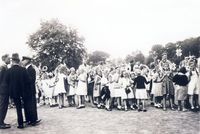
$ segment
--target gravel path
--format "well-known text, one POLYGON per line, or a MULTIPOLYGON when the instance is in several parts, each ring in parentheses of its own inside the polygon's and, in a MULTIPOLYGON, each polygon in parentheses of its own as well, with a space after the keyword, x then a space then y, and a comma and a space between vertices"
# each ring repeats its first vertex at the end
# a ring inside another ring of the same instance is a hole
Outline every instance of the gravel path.
POLYGON ((5 130, 0 130, 0 134, 19 134, 23 133, 28 134, 87 134, 200 134, 200 113, 171 111, 169 109, 166 111, 149 107, 147 112, 127 111, 128 112, 114 110, 110 112, 100 109, 93 108, 87 107, 83 109, 70 108, 58 109, 57 107, 53 108, 50 108, 46 106, 42 106, 38 108, 39 116, 42 120, 41 124, 37 126, 33 127, 28 127, 22 130, 17 129, 15 109, 9 109, 7 117, 6 122, 12 124, 12 128, 5 130))

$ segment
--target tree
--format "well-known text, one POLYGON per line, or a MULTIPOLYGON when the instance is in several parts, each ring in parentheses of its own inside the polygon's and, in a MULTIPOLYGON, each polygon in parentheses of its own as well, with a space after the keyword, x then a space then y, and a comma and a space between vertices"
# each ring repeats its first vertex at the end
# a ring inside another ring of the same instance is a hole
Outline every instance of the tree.
POLYGON ((126 64, 127 63, 133 63, 135 59, 135 57, 133 55, 129 54, 125 57, 126 64))
POLYGON ((89 54, 87 62, 90 64, 95 65, 97 65, 101 63, 105 63, 106 59, 109 58, 110 55, 108 53, 101 51, 96 51, 92 52, 91 54, 89 54))
POLYGON ((166 50, 165 47, 160 44, 155 44, 157 45, 153 45, 151 49, 152 52, 156 52, 159 60, 160 58, 161 60, 163 52, 166 50))
POLYGON ((171 43, 167 43, 165 46, 166 51, 167 53, 168 59, 172 61, 177 57, 176 54, 176 49, 177 49, 175 44, 171 43))
POLYGON ((136 51, 132 52, 132 53, 127 55, 125 59, 126 63, 133 63, 139 61, 142 63, 144 63, 145 59, 145 57, 141 51, 136 51))
POLYGON ((36 52, 36 54, 34 57, 35 61, 38 65, 40 62, 42 66, 48 66, 49 71, 51 71, 55 69, 61 62, 65 62, 68 68, 69 67, 73 67, 78 68, 81 63, 82 65, 83 58, 85 57, 86 53, 86 49, 83 44, 84 40, 83 38, 78 36, 78 34, 76 30, 66 26, 62 24, 57 20, 53 20, 42 22, 40 23, 41 27, 36 32, 31 35, 30 36, 27 43, 30 48, 36 52))

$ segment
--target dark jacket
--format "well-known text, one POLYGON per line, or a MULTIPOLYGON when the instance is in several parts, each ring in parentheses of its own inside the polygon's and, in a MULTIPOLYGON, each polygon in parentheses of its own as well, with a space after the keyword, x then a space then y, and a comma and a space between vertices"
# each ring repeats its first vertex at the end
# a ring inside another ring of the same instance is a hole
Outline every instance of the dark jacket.
POLYGON ((136 88, 139 89, 144 89, 145 88, 145 84, 148 84, 150 82, 147 82, 146 78, 143 76, 140 75, 136 77, 134 81, 134 85, 133 83, 134 87, 136 84, 136 88))
POLYGON ((8 96, 9 90, 8 92, 8 87, 6 81, 6 74, 8 69, 6 65, 2 65, 0 68, 0 94, 7 94, 8 96))
POLYGON ((32 65, 31 65, 25 70, 27 70, 29 78, 30 83, 30 87, 28 88, 30 88, 30 92, 28 92, 32 95, 35 95, 36 93, 35 80, 36 82, 36 72, 32 65))
POLYGON ((176 74, 173 78, 173 83, 174 81, 176 85, 183 86, 187 86, 189 82, 188 78, 185 74, 180 73, 176 74))
POLYGON ((9 69, 8 70, 6 77, 6 82, 8 86, 10 97, 13 98, 26 97, 26 96, 29 91, 27 90, 29 85, 30 85, 28 73, 27 73, 26 69, 18 65, 14 65, 9 69))

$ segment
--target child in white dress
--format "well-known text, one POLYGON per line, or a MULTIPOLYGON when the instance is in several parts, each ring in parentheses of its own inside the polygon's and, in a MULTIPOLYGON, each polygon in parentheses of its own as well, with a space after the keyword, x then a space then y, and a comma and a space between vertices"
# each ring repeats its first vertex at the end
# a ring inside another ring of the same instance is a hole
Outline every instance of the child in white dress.
POLYGON ((100 108, 100 100, 99 96, 100 98, 101 84, 101 79, 102 73, 99 68, 98 70, 97 68, 96 73, 94 79, 94 87, 93 92, 94 102, 96 102, 97 108, 100 108))
POLYGON ((191 106, 191 110, 194 111, 195 109, 199 109, 198 99, 197 94, 198 96, 199 90, 200 90, 198 86, 199 82, 198 80, 199 78, 199 73, 196 67, 195 63, 193 63, 190 67, 189 76, 189 80, 190 80, 188 85, 188 89, 189 101, 191 106))
POLYGON ((68 78, 69 90, 67 96, 68 96, 68 100, 69 106, 75 106, 75 91, 77 84, 76 86, 77 76, 75 69, 73 67, 71 68, 70 69, 70 73, 68 78))
POLYGON ((55 81, 55 89, 54 94, 57 95, 58 95, 59 101, 59 109, 62 109, 64 106, 64 94, 66 93, 65 86, 65 82, 64 84, 66 76, 64 71, 61 67, 58 71, 57 69, 55 81))
POLYGON ((78 76, 77 81, 78 79, 78 84, 76 90, 76 94, 78 98, 78 105, 77 109, 84 108, 85 106, 85 100, 84 96, 88 95, 87 94, 87 73, 83 70, 85 69, 80 68, 78 71, 78 76))
POLYGON ((132 109, 133 107, 133 97, 134 99, 133 91, 131 87, 131 82, 129 74, 125 71, 122 72, 122 78, 121 76, 119 82, 120 84, 122 89, 120 90, 124 91, 122 93, 122 99, 124 106, 124 110, 127 111, 128 109, 127 104, 128 102, 132 109))

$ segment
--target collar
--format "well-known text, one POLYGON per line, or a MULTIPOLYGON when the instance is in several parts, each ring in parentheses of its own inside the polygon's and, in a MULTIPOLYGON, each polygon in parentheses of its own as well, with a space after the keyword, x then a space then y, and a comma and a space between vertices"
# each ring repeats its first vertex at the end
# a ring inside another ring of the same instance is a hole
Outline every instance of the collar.
POLYGON ((31 65, 32 64, 27 64, 29 65, 26 65, 25 69, 26 67, 26 69, 30 67, 31 65))

